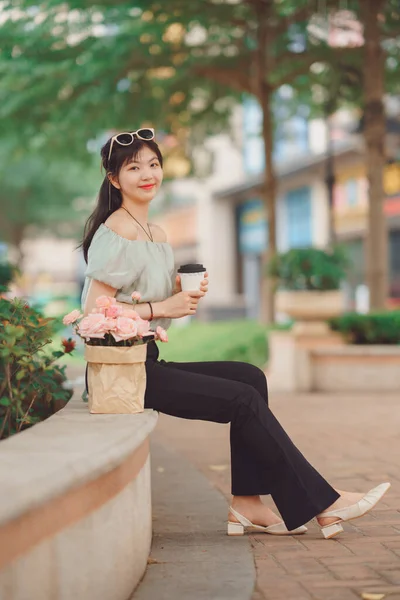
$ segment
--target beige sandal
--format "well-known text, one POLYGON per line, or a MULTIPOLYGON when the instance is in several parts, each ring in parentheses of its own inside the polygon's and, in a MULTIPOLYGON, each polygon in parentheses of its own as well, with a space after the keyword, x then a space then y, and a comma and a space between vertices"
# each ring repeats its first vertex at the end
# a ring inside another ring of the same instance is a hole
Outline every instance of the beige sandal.
POLYGON ((322 533, 325 539, 329 539, 344 531, 340 523, 359 518, 370 512, 382 498, 392 485, 389 483, 383 483, 372 489, 358 502, 348 507, 324 512, 317 516, 321 518, 337 517, 338 521, 329 525, 321 527, 322 533))
POLYGON ((239 522, 228 521, 227 528, 227 534, 230 536, 239 536, 244 535, 245 529, 252 529, 256 532, 262 532, 274 535, 286 536, 303 534, 307 532, 307 528, 305 526, 301 526, 291 531, 289 531, 283 521, 279 523, 271 525, 267 527, 254 524, 230 506, 230 511, 239 522))

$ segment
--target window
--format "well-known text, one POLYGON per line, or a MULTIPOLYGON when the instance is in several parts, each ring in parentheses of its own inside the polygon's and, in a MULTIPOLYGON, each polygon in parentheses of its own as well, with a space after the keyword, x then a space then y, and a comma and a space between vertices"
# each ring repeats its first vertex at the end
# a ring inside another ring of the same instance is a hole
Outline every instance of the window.
POLYGON ((358 183, 356 179, 350 179, 346 181, 345 187, 346 205, 350 207, 352 206, 356 206, 358 203, 358 183))
POLYGON ((287 238, 289 248, 310 246, 312 243, 312 229, 311 206, 311 196, 309 187, 306 187, 288 192, 286 196, 287 222, 287 238))

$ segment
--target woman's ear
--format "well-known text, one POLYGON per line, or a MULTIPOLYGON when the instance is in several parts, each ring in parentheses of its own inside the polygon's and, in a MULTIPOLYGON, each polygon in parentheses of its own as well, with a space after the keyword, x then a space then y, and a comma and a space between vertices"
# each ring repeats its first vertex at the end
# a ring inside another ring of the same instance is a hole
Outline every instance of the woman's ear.
POLYGON ((107 174, 107 176, 112 185, 117 189, 120 189, 120 185, 117 177, 116 177, 111 174, 107 174))

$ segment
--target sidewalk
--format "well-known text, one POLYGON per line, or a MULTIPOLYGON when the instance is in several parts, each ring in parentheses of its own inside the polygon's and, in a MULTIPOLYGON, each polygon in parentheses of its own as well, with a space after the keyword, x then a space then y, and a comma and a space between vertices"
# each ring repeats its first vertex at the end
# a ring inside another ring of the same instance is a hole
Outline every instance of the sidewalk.
MULTIPOLYGON (((376 510, 368 516, 345 525, 345 532, 335 539, 324 540, 315 524, 311 523, 305 536, 281 538, 260 534, 252 534, 246 538, 252 545, 257 574, 255 589, 252 596, 242 595, 243 600, 333 600, 355 600, 363 597, 369 600, 400 599, 400 399, 392 395, 279 395, 271 399, 271 408, 300 449, 315 467, 337 488, 358 491, 366 491, 382 481, 391 481, 392 488, 376 510)), ((168 449, 174 450, 187 459, 229 500, 230 489, 229 450, 229 426, 197 421, 186 421, 162 415, 153 438, 158 447, 165 447, 166 470, 173 466, 173 456, 168 449)), ((232 546, 243 543, 243 538, 228 538, 225 533, 226 511, 217 510, 221 521, 215 519, 213 503, 199 511, 198 520, 190 507, 177 504, 167 509, 175 510, 176 524, 183 522, 188 533, 183 515, 190 514, 191 531, 199 531, 208 518, 216 528, 215 536, 209 538, 220 544, 224 543, 220 536, 232 546)), ((159 534, 162 523, 160 511, 164 500, 159 497, 154 506, 155 520, 154 529, 157 548, 162 538, 159 534)), ((195 469, 180 482, 179 494, 186 495, 199 475, 195 469)), ((175 594, 174 599, 221 598, 211 593, 206 596, 190 592, 190 580, 182 595, 175 594)), ((200 567, 197 557, 190 568, 193 581, 199 577, 200 567)), ((173 563, 175 558, 167 552, 164 556, 173 563)), ((140 586, 135 598, 141 599, 140 586)), ((221 567, 225 554, 220 553, 221 567)), ((186 551, 192 552, 189 542, 186 551)), ((232 565, 232 572, 236 571, 236 565, 232 565)), ((209 577, 203 581, 206 587, 209 577)))
POLYGON ((255 580, 254 562, 249 541, 245 536, 238 539, 234 545, 225 533, 226 504, 223 497, 215 488, 189 461, 169 447, 153 441, 151 446, 153 529, 151 555, 145 576, 130 600, 247 600, 251 598, 255 580))

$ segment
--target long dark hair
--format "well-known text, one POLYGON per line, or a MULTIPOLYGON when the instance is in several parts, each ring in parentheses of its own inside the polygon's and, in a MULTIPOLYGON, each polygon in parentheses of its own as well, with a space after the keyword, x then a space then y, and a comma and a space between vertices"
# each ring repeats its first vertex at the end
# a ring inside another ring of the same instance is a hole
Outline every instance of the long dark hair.
POLYGON ((135 138, 131 145, 123 146, 114 142, 109 162, 108 157, 111 141, 111 137, 101 149, 102 166, 105 170, 106 174, 100 188, 95 209, 86 222, 84 229, 83 240, 79 247, 82 247, 84 258, 87 264, 89 246, 100 224, 104 223, 111 214, 121 207, 122 201, 121 191, 109 183, 108 174, 117 177, 122 167, 128 162, 136 158, 140 151, 146 146, 156 154, 162 168, 163 160, 161 152, 156 142, 153 140, 146 141, 135 138), (110 186, 110 200, 109 197, 109 184, 110 186))

